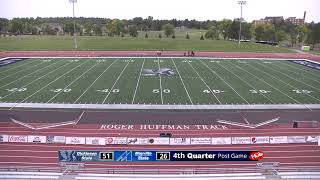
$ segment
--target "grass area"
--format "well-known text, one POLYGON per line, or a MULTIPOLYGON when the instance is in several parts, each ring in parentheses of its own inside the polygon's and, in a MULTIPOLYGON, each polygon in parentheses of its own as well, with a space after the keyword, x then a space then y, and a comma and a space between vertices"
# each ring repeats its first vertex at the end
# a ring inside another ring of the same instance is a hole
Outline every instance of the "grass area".
POLYGON ((320 55, 320 51, 312 51, 310 52, 316 55, 320 55))
POLYGON ((28 102, 51 103, 92 104, 288 104, 320 104, 320 71, 283 60, 234 60, 204 59, 140 58, 129 59, 125 58, 118 59, 114 58, 80 59, 56 59, 30 59, 6 66, 0 67, 0 102, 17 102, 24 103, 28 102), (170 68, 175 73, 171 76, 145 75, 145 69, 158 69, 160 68, 170 68))
MULTIPOLYGON (((293 52, 285 48, 276 47, 253 43, 242 43, 241 49, 238 47, 238 43, 236 42, 220 40, 201 40, 198 38, 191 37, 191 39, 186 39, 183 37, 177 37, 176 39, 168 38, 164 38, 160 39, 156 37, 144 38, 140 37, 136 38, 126 37, 119 37, 92 36, 78 36, 78 46, 79 50, 175 50, 214 51, 220 51, 253 52, 293 52)), ((18 36, 16 37, 0 37, 0 51, 23 50, 31 51, 32 50, 73 50, 73 38, 70 36, 18 36)))

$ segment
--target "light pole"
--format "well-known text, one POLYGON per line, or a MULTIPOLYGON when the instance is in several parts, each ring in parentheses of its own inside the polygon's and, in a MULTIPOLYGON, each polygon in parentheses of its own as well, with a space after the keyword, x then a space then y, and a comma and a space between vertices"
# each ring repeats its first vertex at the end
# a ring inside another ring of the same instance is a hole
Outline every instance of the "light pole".
POLYGON ((239 42, 239 46, 240 48, 241 34, 241 30, 242 16, 242 6, 246 4, 246 1, 238 1, 238 3, 241 7, 241 15, 239 20, 240 24, 239 37, 239 41, 238 44, 239 42))
POLYGON ((77 0, 69 0, 69 2, 73 4, 73 13, 74 27, 74 34, 73 32, 74 40, 74 48, 77 49, 77 45, 76 34, 76 28, 75 17, 74 4, 77 3, 77 0))

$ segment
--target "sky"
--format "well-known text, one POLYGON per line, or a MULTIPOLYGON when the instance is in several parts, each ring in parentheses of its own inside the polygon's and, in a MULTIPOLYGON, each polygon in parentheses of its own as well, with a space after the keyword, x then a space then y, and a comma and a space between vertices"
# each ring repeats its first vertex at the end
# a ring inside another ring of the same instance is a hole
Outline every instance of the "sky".
MULTIPOLYGON (((237 0, 150 0, 79 0, 75 5, 75 11, 76 17, 94 17, 126 19, 131 19, 135 17, 141 17, 146 18, 152 15, 154 19, 184 19, 209 20, 233 19, 240 16, 240 7, 237 0)), ((247 0, 247 4, 243 6, 243 18, 250 23, 252 20, 264 18, 266 16, 278 16, 303 18, 304 11, 307 11, 306 22, 320 22, 320 0, 247 0)), ((0 0, 0 17, 11 19, 15 17, 72 17, 72 4, 67 0, 0 0)))

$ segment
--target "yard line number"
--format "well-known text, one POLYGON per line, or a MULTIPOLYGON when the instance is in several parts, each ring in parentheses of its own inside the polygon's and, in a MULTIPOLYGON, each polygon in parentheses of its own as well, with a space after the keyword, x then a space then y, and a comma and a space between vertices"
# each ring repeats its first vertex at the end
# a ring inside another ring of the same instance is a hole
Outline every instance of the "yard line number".
MULTIPOLYGON (((158 93, 162 91, 159 89, 153 89, 152 92, 154 93, 158 93)), ((171 92, 170 89, 163 89, 163 93, 170 93, 171 92)))
POLYGON ((59 89, 55 89, 49 90, 55 93, 64 92, 71 92, 72 89, 65 89, 57 88, 59 89))
MULTIPOLYGON (((111 90, 107 89, 103 89, 101 90, 95 90, 99 92, 107 93, 111 90)), ((111 92, 114 93, 119 93, 120 91, 120 89, 112 89, 111 92)))
POLYGON ((6 89, 7 91, 12 92, 22 92, 27 90, 27 88, 12 88, 10 89, 6 89))
MULTIPOLYGON (((213 89, 212 91, 214 94, 218 94, 223 92, 225 91, 213 89)), ((203 93, 207 93, 207 94, 211 93, 211 91, 207 89, 203 90, 203 93)))
POLYGON ((252 94, 256 94, 260 93, 265 94, 272 92, 268 90, 262 90, 264 89, 260 90, 249 90, 252 94))
POLYGON ((296 90, 292 90, 298 94, 308 94, 313 92, 314 91, 306 90, 300 90, 294 89, 296 90))

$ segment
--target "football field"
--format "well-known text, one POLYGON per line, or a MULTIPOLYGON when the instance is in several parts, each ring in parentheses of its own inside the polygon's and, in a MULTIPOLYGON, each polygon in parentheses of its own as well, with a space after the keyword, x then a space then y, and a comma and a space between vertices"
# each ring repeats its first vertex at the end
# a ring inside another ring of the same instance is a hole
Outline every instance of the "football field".
POLYGON ((32 58, 21 60, 5 66, 0 66, 0 104, 16 103, 71 104, 95 104, 174 105, 216 105, 291 104, 320 104, 320 71, 317 64, 304 60, 294 62, 289 60, 267 59, 225 59, 203 58, 157 58, 116 57, 112 58, 32 58), (311 63, 313 67, 309 67, 306 63, 311 63))

